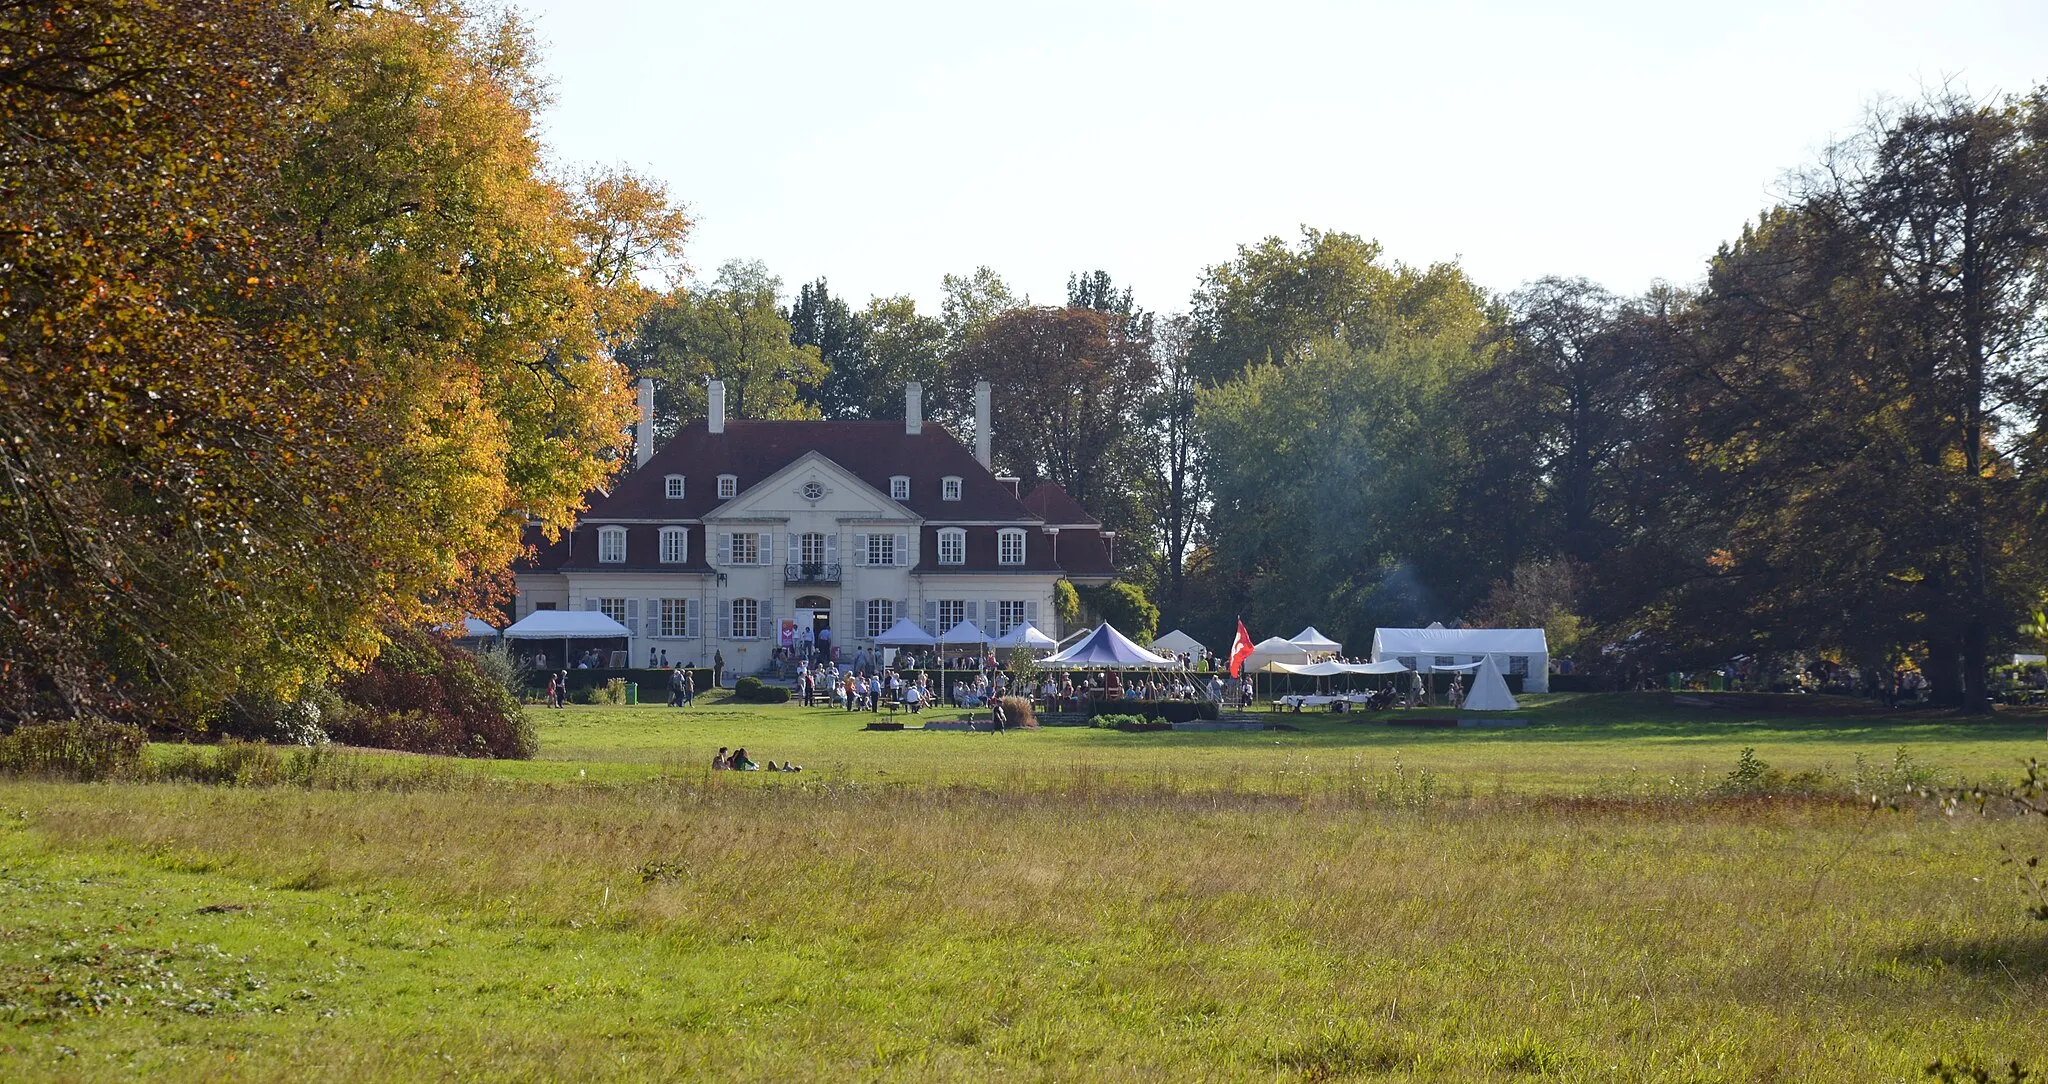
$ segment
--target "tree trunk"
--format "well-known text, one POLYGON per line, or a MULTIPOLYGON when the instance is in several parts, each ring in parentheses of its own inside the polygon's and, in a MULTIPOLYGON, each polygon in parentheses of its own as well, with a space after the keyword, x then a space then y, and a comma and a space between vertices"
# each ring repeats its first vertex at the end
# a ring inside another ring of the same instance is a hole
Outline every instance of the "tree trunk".
POLYGON ((1990 705, 1987 685, 1988 659, 1988 626, 1982 617, 1972 617, 1965 628, 1961 648, 1961 710, 1968 714, 1989 713, 1990 705))
POLYGON ((1931 702, 1939 706, 1956 707, 1961 706, 1963 695, 1961 669, 1957 638, 1947 634, 1929 637, 1925 669, 1930 688, 1931 702))

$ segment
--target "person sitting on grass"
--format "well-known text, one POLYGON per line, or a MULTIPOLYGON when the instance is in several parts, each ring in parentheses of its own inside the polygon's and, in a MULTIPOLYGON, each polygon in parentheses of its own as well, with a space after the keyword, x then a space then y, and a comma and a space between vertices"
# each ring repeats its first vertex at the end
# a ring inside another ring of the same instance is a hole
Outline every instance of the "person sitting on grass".
POLYGON ((760 771, 760 766, 748 757, 745 748, 741 747, 731 754, 730 765, 731 770, 740 771, 760 771))
POLYGON ((728 747, 721 747, 714 757, 712 766, 713 770, 728 770, 730 766, 728 747))

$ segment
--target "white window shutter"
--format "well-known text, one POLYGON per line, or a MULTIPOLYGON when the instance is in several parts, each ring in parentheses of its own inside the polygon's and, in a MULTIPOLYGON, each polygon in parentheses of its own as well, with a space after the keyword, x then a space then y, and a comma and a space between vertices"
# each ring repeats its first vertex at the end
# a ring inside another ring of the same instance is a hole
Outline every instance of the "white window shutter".
POLYGON ((802 559, 802 553, 799 536, 792 531, 786 537, 787 547, 785 554, 785 563, 792 564, 799 564, 802 559))
POLYGON ((966 620, 980 627, 982 623, 981 618, 981 602, 969 600, 963 603, 963 615, 966 620))
POLYGON ((1025 621, 1036 627, 1039 619, 1039 608, 1037 600, 1027 600, 1024 607, 1025 613, 1025 621))
POLYGON ((856 638, 865 638, 867 634, 865 604, 862 600, 855 598, 844 601, 847 611, 842 622, 839 614, 834 614, 834 640, 839 643, 856 638))
POLYGON ((732 535, 728 532, 719 532, 718 537, 719 542, 718 561, 720 565, 732 565, 732 535))
POLYGON ((699 611, 700 604, 698 599, 685 599, 685 613, 683 635, 689 639, 695 639, 700 636, 699 611))
POLYGON ((762 565, 771 565, 773 561, 773 533, 764 531, 759 533, 758 563, 762 565))
POLYGON ((983 631, 992 637, 998 635, 1007 630, 1002 629, 1000 620, 1001 616, 1000 601, 996 600, 988 600, 983 603, 983 614, 984 620, 979 624, 983 631))
POLYGON ((779 644, 779 627, 774 616, 774 605, 772 597, 760 600, 758 611, 758 623, 756 635, 762 638, 772 638, 779 644))
POLYGON ((838 535, 836 531, 826 533, 824 541, 824 559, 826 563, 837 563, 839 558, 837 551, 838 535))
POLYGON ((902 532, 895 535, 895 563, 899 566, 907 566, 913 563, 910 558, 910 535, 902 532))
POLYGON ((661 621, 661 601, 657 598, 650 598, 645 601, 645 607, 643 611, 644 634, 649 637, 660 637, 663 633, 661 621))
POLYGON ((626 610, 626 619, 625 624, 629 632, 629 637, 640 637, 640 601, 636 598, 629 598, 625 600, 626 610))
POLYGON ((719 599, 718 626, 718 638, 722 640, 730 640, 733 636, 733 608, 731 599, 719 599))
POLYGON ((934 600, 925 600, 923 623, 925 630, 928 634, 936 636, 946 631, 938 627, 938 602, 934 600))
POLYGON ((865 533, 856 533, 854 537, 855 551, 855 560, 858 565, 865 566, 869 565, 870 548, 869 535, 865 533))
POLYGON ((599 608, 599 599, 595 597, 585 597, 585 609, 588 611, 597 611, 599 608))

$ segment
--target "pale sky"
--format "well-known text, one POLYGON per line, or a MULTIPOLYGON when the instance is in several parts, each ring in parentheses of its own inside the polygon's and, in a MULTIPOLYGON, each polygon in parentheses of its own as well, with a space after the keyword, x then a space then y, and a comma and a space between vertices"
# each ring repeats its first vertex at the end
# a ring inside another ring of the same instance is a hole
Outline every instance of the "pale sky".
POLYGON ((1658 279, 1692 283, 1715 248, 1779 193, 1785 175, 1858 126, 1871 103, 1952 80, 1979 96, 2028 90, 2048 77, 2048 0, 1960 2, 1468 3, 1149 2, 1027 3, 663 3, 628 0, 525 0, 557 91, 544 134, 562 163, 619 163, 663 179, 699 216, 688 259, 706 277, 728 258, 761 259, 792 289, 821 275, 856 305, 875 294, 908 293, 935 314, 941 275, 987 264, 1039 302, 1061 302, 1069 272, 1105 268, 1152 310, 1182 311, 1203 267, 1231 259, 1238 245, 1309 225, 1379 238, 1392 258, 1414 264, 1456 259, 1482 286, 1503 291, 1543 274, 1582 275, 1628 294, 1658 279))

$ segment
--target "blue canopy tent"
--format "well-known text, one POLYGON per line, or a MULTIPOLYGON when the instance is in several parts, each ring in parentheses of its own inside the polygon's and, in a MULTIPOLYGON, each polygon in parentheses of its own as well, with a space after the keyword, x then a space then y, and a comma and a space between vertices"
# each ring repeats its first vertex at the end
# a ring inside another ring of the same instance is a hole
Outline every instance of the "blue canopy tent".
POLYGON ((1154 653, 1136 644, 1105 622, 1067 648, 1041 661, 1040 665, 1051 668, 1173 669, 1179 665, 1176 661, 1154 653))

